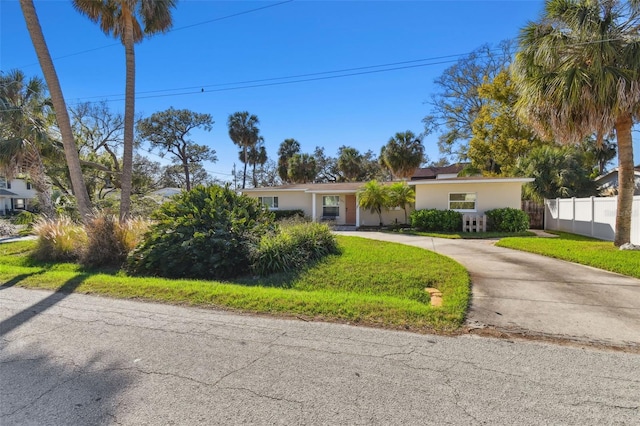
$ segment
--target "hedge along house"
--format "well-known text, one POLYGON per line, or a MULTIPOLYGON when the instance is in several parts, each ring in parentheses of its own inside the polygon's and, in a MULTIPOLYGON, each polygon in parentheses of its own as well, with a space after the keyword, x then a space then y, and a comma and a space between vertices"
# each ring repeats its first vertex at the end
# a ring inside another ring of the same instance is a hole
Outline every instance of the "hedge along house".
MULTIPOLYGON (((315 222, 330 221, 338 225, 359 226, 376 226, 380 223, 377 213, 372 213, 367 209, 358 208, 357 192, 363 187, 364 182, 348 182, 350 183, 294 184, 272 187, 255 188, 242 190, 243 194, 258 199, 272 210, 302 210, 304 214, 315 222)), ((384 224, 404 223, 404 210, 400 208, 388 210, 383 209, 382 215, 384 224)), ((390 184, 393 182, 386 182, 383 184, 390 184)))

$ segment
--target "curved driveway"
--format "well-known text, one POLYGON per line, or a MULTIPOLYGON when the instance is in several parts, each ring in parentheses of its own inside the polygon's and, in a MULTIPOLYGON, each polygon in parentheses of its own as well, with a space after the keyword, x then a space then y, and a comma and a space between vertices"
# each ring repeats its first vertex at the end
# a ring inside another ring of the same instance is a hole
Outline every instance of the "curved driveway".
POLYGON ((480 327, 491 326, 499 330, 549 336, 614 345, 640 346, 640 280, 581 265, 533 254, 494 246, 493 240, 458 240, 373 232, 337 232, 339 234, 400 243, 424 248, 452 258, 466 267, 470 274, 472 285, 472 301, 467 320, 468 325, 480 327))

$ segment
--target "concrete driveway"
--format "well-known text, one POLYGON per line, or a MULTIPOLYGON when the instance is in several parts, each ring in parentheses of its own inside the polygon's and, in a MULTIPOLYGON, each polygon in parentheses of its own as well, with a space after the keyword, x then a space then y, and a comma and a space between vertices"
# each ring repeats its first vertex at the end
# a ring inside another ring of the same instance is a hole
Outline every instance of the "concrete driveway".
POLYGON ((585 266, 520 251, 496 247, 493 240, 458 240, 372 232, 339 232, 339 234, 400 243, 427 249, 452 258, 462 264, 470 273, 472 284, 472 301, 466 324, 472 327, 493 327, 502 331, 539 335, 618 346, 623 345, 640 346, 640 280, 585 266))

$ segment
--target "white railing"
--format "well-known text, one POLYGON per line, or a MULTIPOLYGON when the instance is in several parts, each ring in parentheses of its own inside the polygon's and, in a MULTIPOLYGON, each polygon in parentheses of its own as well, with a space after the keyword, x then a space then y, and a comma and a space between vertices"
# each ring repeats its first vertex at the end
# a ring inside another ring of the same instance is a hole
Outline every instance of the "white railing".
MULTIPOLYGON (((564 231, 587 236, 591 236, 599 239, 613 241, 615 236, 615 232, 617 205, 617 197, 591 197, 589 198, 552 199, 545 199, 545 229, 564 231)), ((631 243, 640 245, 640 196, 634 196, 631 223, 631 243)))

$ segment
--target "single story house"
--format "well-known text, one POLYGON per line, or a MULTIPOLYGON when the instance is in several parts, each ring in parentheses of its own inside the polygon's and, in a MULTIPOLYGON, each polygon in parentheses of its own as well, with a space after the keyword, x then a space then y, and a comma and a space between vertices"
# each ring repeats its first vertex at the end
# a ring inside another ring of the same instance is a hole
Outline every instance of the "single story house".
MULTIPOLYGON (((364 184, 362 181, 349 183, 295 184, 269 187, 245 189, 241 192, 248 196, 257 198, 272 210, 286 210, 299 209, 314 221, 333 220, 337 225, 374 226, 380 224, 377 214, 358 207, 357 193, 364 184)), ((482 215, 485 211, 497 208, 509 207, 520 209, 522 184, 534 181, 530 178, 453 177, 407 181, 409 185, 415 187, 415 205, 410 209, 451 209, 466 213, 482 215)), ((383 224, 404 223, 404 210, 400 208, 383 211, 383 224)))
POLYGON ((23 179, 15 179, 9 180, 3 177, 0 177, 0 215, 6 215, 16 211, 28 210, 32 202, 36 197, 37 195, 30 182, 23 179))
MULTIPOLYGON (((597 186, 599 193, 604 196, 612 196, 617 195, 618 191, 618 167, 609 172, 598 177, 594 180, 597 186)), ((640 165, 634 167, 634 176, 635 186, 634 195, 640 195, 640 165)))

